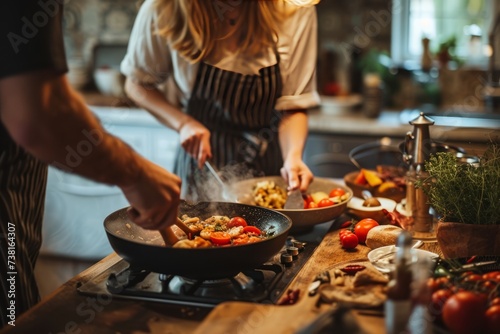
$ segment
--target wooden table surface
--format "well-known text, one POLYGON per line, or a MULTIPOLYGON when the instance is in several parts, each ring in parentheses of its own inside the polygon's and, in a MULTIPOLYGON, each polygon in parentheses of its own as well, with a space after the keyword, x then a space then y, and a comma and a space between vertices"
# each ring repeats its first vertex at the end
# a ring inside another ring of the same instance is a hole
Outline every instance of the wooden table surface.
MULTIPOLYGON (((15 327, 8 326, 0 333, 133 333, 137 334, 148 333, 204 333, 207 326, 213 330, 217 328, 217 322, 210 323, 210 315, 195 321, 182 309, 170 307, 165 304, 139 301, 129 301, 112 298, 94 298, 82 295, 77 292, 77 286, 88 281, 120 260, 116 254, 111 254, 95 265, 70 280, 32 309, 17 319, 15 327)), ((347 251, 341 248, 338 235, 338 227, 343 221, 336 220, 330 227, 325 237, 305 266, 290 285, 289 289, 301 289, 301 299, 308 297, 304 292, 317 274, 332 267, 341 262, 360 259, 365 260, 370 249, 360 244, 354 251, 347 251)), ((281 314, 294 317, 289 323, 295 323, 295 328, 306 321, 312 320, 315 314, 309 314, 310 319, 303 315, 307 314, 296 307, 294 312, 285 311, 288 306, 267 305, 246 303, 243 308, 233 307, 234 312, 251 313, 251 309, 271 308, 276 311, 273 332, 278 333, 290 332, 286 324, 278 322, 281 314)), ((364 330, 368 333, 384 333, 383 317, 361 315, 357 313, 355 315, 364 330)), ((425 242, 421 248, 439 254, 439 248, 436 242, 425 242)), ((240 326, 228 332, 243 333, 240 326)), ((240 314, 242 325, 249 319, 240 314)), ((227 307, 231 313, 233 302, 229 302, 227 307)))

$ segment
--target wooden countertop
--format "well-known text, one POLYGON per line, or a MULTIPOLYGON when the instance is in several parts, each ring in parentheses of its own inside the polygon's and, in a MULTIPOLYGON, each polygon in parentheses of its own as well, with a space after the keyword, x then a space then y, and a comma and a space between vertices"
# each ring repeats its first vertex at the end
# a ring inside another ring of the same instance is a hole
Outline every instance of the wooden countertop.
MULTIPOLYGON (((201 327, 206 329, 206 324, 200 322, 207 314, 202 312, 198 314, 199 319, 192 319, 187 315, 194 310, 173 308, 165 304, 160 303, 114 299, 105 296, 99 297, 83 296, 77 292, 77 287, 81 284, 86 282, 120 260, 119 256, 113 253, 69 281, 32 309, 17 319, 15 328, 8 326, 1 333, 128 333, 192 333, 201 327)), ((324 239, 308 262, 290 285, 289 289, 301 289, 301 299, 310 283, 318 273, 333 267, 336 263, 358 259, 365 259, 370 249, 360 244, 354 251, 346 251, 341 248, 338 236, 338 227, 343 221, 336 220, 331 226, 324 239)), ((383 318, 356 314, 362 326, 368 333, 384 333, 383 318)), ((437 243, 424 243, 422 248, 439 254, 437 243)), ((268 307, 263 305, 247 303, 246 307, 268 307)), ((281 333, 279 323, 276 323, 274 333, 281 333)), ((271 306, 275 308, 285 308, 290 306, 271 306)), ((231 309, 231 301, 227 307, 231 309)))

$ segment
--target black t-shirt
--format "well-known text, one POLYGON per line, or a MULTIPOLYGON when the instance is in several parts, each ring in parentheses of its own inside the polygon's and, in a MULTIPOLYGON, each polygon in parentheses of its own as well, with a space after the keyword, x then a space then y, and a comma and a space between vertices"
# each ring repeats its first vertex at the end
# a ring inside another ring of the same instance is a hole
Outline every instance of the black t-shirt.
POLYGON ((0 79, 9 76, 40 69, 52 69, 59 73, 67 72, 67 68, 63 41, 62 28, 63 0, 0 0, 0 79))

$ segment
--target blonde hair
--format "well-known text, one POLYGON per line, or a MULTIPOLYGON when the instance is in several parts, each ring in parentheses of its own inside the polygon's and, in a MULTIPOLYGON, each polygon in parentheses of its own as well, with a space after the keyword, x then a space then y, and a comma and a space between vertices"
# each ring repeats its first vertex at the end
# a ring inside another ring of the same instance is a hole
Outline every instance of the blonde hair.
POLYGON ((157 33, 166 38, 175 50, 192 62, 196 62, 210 56, 215 49, 218 42, 238 33, 239 51, 254 55, 258 54, 263 48, 276 46, 278 36, 278 25, 295 10, 289 5, 285 5, 285 0, 243 0, 233 6, 242 6, 240 18, 236 20, 235 25, 230 27, 229 32, 223 31, 223 12, 232 6, 229 1, 199 0, 155 0, 158 16, 157 33))

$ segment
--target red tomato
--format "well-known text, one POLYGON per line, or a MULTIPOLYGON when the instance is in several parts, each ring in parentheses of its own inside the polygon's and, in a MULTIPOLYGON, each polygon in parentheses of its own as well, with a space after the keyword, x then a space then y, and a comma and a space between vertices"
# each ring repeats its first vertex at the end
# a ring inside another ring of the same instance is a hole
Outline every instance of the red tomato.
POLYGON ((227 225, 228 228, 231 228, 236 226, 240 226, 244 227, 248 225, 245 219, 241 217, 236 216, 236 217, 231 218, 230 222, 227 225))
POLYGON ((485 314, 487 299, 485 295, 476 293, 469 291, 460 291, 448 298, 443 307, 442 314, 444 323, 453 334, 457 334, 480 333, 485 327, 485 314))
POLYGON ((354 232, 358 238, 359 242, 360 243, 364 244, 366 240, 366 238, 368 231, 374 227, 379 225, 378 222, 371 218, 366 218, 361 220, 357 223, 356 224, 354 228, 354 232))
POLYGON ((431 302, 429 310, 430 314, 434 316, 441 317, 442 310, 443 306, 448 299, 449 298, 453 295, 452 291, 448 289, 439 289, 432 294, 431 298, 431 302))
POLYGON ((494 305, 490 307, 489 307, 486 312, 485 314, 486 318, 486 332, 487 334, 491 334, 498 333, 498 332, 500 328, 500 305, 494 305))
POLYGON ((343 238, 341 238, 341 244, 343 248, 348 249, 354 249, 358 244, 358 240, 357 236, 353 233, 347 233, 343 235, 343 238))
POLYGON ((500 271, 491 271, 493 272, 489 272, 482 275, 482 278, 486 280, 494 280, 498 282, 500 282, 500 271))
POLYGON ((500 305, 500 297, 496 297, 494 298, 489 302, 489 306, 500 305))
POLYGON ((345 190, 341 188, 335 188, 330 191, 329 196, 330 197, 332 198, 333 197, 341 196, 345 194, 345 190))
POLYGON ((327 198, 320 200, 320 203, 319 201, 318 206, 319 208, 331 206, 335 204, 334 202, 329 199, 325 199, 327 198))
POLYGON ((226 232, 219 231, 215 232, 212 232, 210 235, 210 241, 215 245, 226 245, 230 243, 231 241, 231 236, 226 232))
POLYGON ((257 235, 261 235, 262 232, 257 227, 253 226, 247 226, 242 230, 246 233, 248 233, 257 235))
POLYGON ((463 281, 466 282, 476 282, 482 280, 482 276, 478 274, 473 274, 475 273, 471 274, 470 274, 463 278, 463 281))
POLYGON ((318 208, 318 203, 317 205, 314 201, 310 201, 312 202, 309 202, 308 207, 308 209, 311 209, 318 208))

